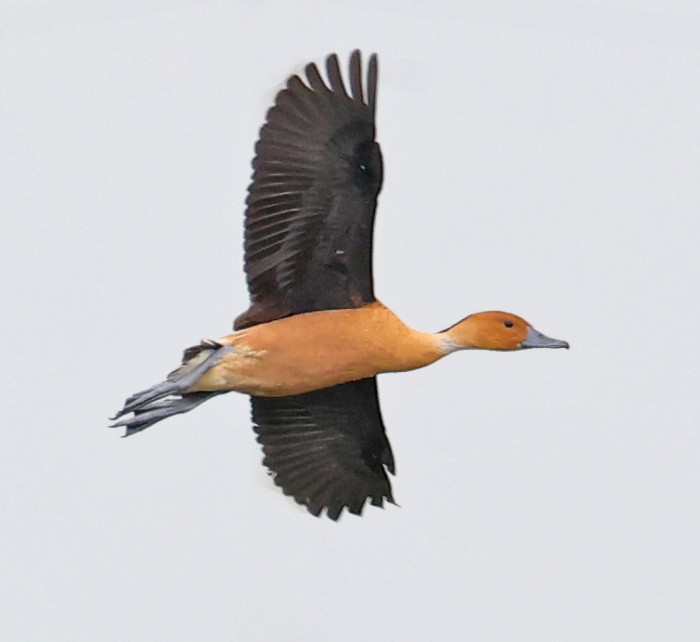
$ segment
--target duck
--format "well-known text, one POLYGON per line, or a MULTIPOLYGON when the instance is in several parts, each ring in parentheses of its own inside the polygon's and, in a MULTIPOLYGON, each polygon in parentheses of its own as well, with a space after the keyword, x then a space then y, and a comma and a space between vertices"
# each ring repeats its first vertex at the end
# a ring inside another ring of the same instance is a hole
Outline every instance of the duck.
POLYGON ((258 136, 244 219, 244 269, 251 302, 247 310, 234 319, 233 333, 185 349, 181 364, 161 382, 129 397, 112 420, 128 437, 172 416, 188 412, 211 398, 233 391, 250 395, 253 427, 274 483, 312 514, 337 520, 344 510, 360 516, 366 504, 381 507, 394 501, 389 474, 395 475, 395 462, 380 410, 376 376, 422 368, 454 352, 474 350, 510 351, 569 348, 568 342, 545 336, 519 315, 496 310, 471 314, 441 332, 424 332, 409 327, 375 296, 372 271, 373 235, 376 207, 383 180, 383 161, 375 126, 378 78, 378 55, 372 54, 364 65, 359 49, 350 54, 346 85, 337 53, 325 57, 325 76, 313 61, 305 66, 303 74, 293 74, 277 94, 258 136))

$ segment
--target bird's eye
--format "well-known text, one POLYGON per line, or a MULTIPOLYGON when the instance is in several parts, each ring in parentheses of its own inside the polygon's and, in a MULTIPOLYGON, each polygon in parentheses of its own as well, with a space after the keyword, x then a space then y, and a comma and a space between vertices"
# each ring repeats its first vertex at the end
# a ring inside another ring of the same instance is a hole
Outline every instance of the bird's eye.
POLYGON ((514 324, 512 320, 508 319, 504 321, 504 323, 505 327, 510 328, 512 328, 514 324))

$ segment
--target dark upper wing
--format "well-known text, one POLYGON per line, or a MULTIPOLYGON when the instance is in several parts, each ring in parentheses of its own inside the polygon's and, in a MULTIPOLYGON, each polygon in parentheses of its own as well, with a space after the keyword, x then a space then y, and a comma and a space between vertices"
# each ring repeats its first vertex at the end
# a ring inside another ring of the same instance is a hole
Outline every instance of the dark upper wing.
POLYGON ((297 313, 320 310, 359 307, 374 300, 372 277, 372 239, 376 200, 382 184, 382 162, 380 147, 375 141, 375 113, 377 78, 377 55, 370 56, 365 89, 363 83, 360 53, 356 51, 351 55, 349 69, 349 92, 344 88, 337 55, 330 55, 326 61, 328 85, 314 63, 306 67, 306 85, 296 74, 288 80, 286 88, 279 92, 261 131, 253 164, 253 180, 249 190, 245 220, 245 268, 252 306, 235 320, 234 327, 238 329, 297 313))
POLYGON ((394 473, 393 457, 380 414, 375 378, 368 378, 300 395, 285 397, 252 397, 254 427, 265 454, 263 462, 273 473, 275 483, 317 517, 325 507, 328 516, 335 521, 345 506, 351 513, 360 514, 367 498, 375 505, 382 506, 384 499, 393 502, 390 483, 385 468, 394 473))

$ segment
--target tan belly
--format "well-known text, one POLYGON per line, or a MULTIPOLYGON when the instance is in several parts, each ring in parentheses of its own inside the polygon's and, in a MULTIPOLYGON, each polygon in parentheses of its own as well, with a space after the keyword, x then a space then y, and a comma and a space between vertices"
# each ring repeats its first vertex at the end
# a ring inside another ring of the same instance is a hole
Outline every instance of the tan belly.
POLYGON ((262 351, 254 355, 244 353, 234 353, 203 376, 197 386, 201 390, 229 389, 257 396, 282 396, 299 394, 376 374, 367 363, 356 359, 349 359, 345 356, 331 351, 327 352, 319 351, 312 358, 308 355, 303 361, 289 358, 283 354, 275 354, 268 351, 262 351))
POLYGON ((370 376, 383 372, 412 369, 430 363, 442 355, 429 335, 411 330, 381 303, 374 303, 359 309, 326 311, 302 314, 246 329, 218 340, 222 344, 234 346, 234 350, 200 378, 193 390, 233 390, 258 396, 278 396, 295 395, 370 376))

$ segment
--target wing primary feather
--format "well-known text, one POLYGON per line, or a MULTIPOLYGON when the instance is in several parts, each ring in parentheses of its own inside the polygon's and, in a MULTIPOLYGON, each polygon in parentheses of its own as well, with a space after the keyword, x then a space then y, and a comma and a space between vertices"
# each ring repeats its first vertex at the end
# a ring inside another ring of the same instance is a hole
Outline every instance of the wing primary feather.
POLYGON ((314 450, 305 445, 302 447, 297 447, 296 452, 289 452, 282 454, 272 451, 268 448, 263 448, 266 456, 263 461, 264 465, 272 467, 282 465, 284 466, 284 476, 290 475, 297 470, 308 470, 316 464, 322 465, 328 455, 323 448, 314 450))
POLYGON ((276 125, 281 122, 293 124, 296 121, 301 121, 301 124, 314 125, 314 122, 318 115, 318 110, 313 101, 309 100, 309 94, 312 94, 311 90, 299 79, 299 85, 296 84, 281 93, 276 100, 277 104, 280 109, 268 113, 268 122, 276 125))
POLYGON ((326 59, 326 69, 330 85, 332 91, 345 97, 348 97, 342 78, 337 54, 331 54, 326 59))
POLYGON ((367 81, 368 103, 372 116, 373 121, 376 114, 376 103, 378 79, 378 67, 377 56, 376 54, 372 54, 369 59, 367 81))
POLYGON ((384 499, 394 502, 385 468, 391 459, 390 448, 381 419, 375 379, 365 379, 297 396, 273 398, 253 398, 253 418, 255 430, 264 453, 263 463, 272 471, 275 483, 299 503, 306 505, 312 514, 317 515, 324 509, 330 519, 338 519, 345 507, 350 513, 359 514, 367 501, 382 507, 384 499))
POLYGON ((352 97, 355 102, 362 103, 364 102, 362 83, 362 77, 361 54, 359 50, 356 50, 352 52, 350 60, 350 81, 352 97))
POLYGON ((245 268, 251 300, 250 311, 239 316, 237 323, 255 324, 294 314, 322 310, 360 307, 374 301, 372 278, 372 239, 377 196, 381 188, 382 168, 381 151, 375 139, 374 115, 376 108, 377 78, 377 56, 372 54, 367 65, 359 51, 352 51, 346 77, 337 54, 326 56, 323 66, 310 62, 299 75, 290 76, 268 113, 255 148, 256 156, 253 162, 253 178, 246 201, 245 268))
POLYGON ((277 217, 283 218, 282 217, 296 218, 302 211, 299 207, 289 207, 285 209, 277 208, 276 210, 272 204, 267 208, 256 208, 256 214, 259 216, 256 219, 256 224, 254 227, 251 223, 251 229, 256 229, 258 222, 262 223, 277 217), (265 209, 269 209, 269 211, 265 213, 265 209))
POLYGON ((333 520, 337 521, 341 513, 344 506, 343 502, 336 502, 338 501, 330 503, 327 507, 326 512, 328 517, 333 520))
POLYGON ((304 68, 310 85, 313 90, 323 95, 331 92, 323 80, 323 79, 315 63, 310 63, 304 68))

